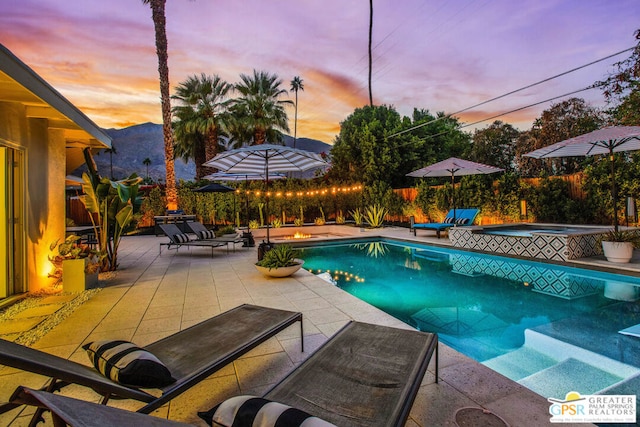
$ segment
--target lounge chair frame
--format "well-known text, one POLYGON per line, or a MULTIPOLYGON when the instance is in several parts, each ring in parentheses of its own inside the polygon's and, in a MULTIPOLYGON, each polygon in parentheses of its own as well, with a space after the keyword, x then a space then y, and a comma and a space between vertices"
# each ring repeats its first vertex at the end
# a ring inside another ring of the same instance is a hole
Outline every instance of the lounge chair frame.
POLYGON ((263 396, 267 399, 277 401, 300 409, 337 425, 362 426, 404 426, 432 356, 435 352, 435 382, 438 383, 438 334, 396 328, 351 321, 284 379, 263 396))
MULTIPOLYGON (((441 238, 441 232, 458 225, 454 223, 415 223, 415 219, 412 215, 410 218, 410 229, 416 237, 416 232, 418 229, 423 230, 434 230, 438 239, 441 238)), ((459 219, 468 219, 469 221, 465 226, 472 225, 479 212, 479 209, 463 209, 458 208, 454 209, 451 209, 445 217, 459 219)))
POLYGON ((162 254, 162 247, 167 245, 167 249, 172 249, 173 246, 177 251, 181 246, 190 247, 207 247, 211 248, 211 253, 213 258, 214 253, 213 249, 222 246, 226 246, 228 251, 229 241, 211 240, 190 240, 186 242, 181 242, 177 240, 176 236, 184 233, 174 224, 158 224, 158 226, 170 240, 169 242, 159 243, 159 253, 162 254))
POLYGON ((203 239, 199 237, 199 233, 203 231, 209 231, 201 222, 195 221, 190 221, 185 224, 196 237, 196 241, 212 241, 225 242, 229 244, 233 244, 233 248, 235 252, 235 245, 238 243, 245 243, 246 239, 239 236, 228 237, 222 236, 211 239, 203 239))
MULTIPOLYGON (((302 313, 244 304, 144 347, 164 363, 177 381, 161 389, 161 396, 155 396, 142 390, 125 386, 111 381, 90 367, 41 351, 0 339, 0 364, 50 377, 51 381, 42 389, 51 392, 56 391, 69 384, 77 384, 91 388, 103 397, 102 403, 106 404, 111 396, 137 400, 147 404, 137 411, 148 414, 225 366, 296 322, 300 321, 301 348, 304 353, 304 345, 302 331, 302 313)), ((20 405, 6 402, 0 406, 0 414, 20 405)))

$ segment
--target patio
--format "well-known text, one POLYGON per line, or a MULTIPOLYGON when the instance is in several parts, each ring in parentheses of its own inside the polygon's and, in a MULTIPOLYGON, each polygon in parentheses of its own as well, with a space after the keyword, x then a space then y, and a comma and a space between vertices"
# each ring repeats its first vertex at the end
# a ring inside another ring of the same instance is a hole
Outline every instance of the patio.
MULTIPOLYGON (((87 364, 88 358, 80 346, 85 342, 106 338, 131 340, 142 346, 243 303, 249 303, 304 312, 305 353, 301 354, 297 325, 291 327, 231 364, 153 413, 154 416, 204 425, 195 413, 206 410, 228 397, 240 394, 262 394, 307 357, 350 319, 378 324, 408 328, 405 324, 303 270, 288 279, 266 279, 254 269, 257 248, 239 248, 234 252, 219 247, 212 258, 210 251, 196 248, 158 252, 158 244, 167 238, 152 236, 136 236, 123 239, 119 254, 120 266, 114 277, 103 283, 104 287, 35 343, 33 347, 87 364)), ((456 410, 467 407, 482 407, 498 415, 511 425, 536 426, 548 424, 549 403, 541 396, 441 344, 440 349, 440 383, 434 384, 433 360, 413 407, 407 426, 455 425, 456 410)), ((45 383, 42 377, 5 367, 0 367, 0 392, 4 401, 19 384, 39 389, 45 383)), ((420 236, 415 238, 404 228, 385 228, 379 233, 386 236, 437 244, 447 243, 448 239, 420 236)), ((31 407, 0 415, 0 425, 20 426, 28 424, 31 407)), ((98 394, 70 385, 62 393, 86 400, 98 401, 98 394)), ((132 401, 114 400, 109 404, 134 411, 142 405, 132 401)))

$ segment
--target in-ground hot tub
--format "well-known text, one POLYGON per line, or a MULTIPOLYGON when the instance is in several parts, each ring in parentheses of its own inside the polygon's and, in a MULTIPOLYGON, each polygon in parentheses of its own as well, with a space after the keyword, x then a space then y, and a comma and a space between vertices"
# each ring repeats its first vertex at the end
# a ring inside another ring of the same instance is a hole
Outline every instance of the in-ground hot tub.
POLYGON ((548 224, 537 224, 519 223, 506 225, 462 227, 454 227, 449 230, 449 236, 453 246, 461 248, 541 259, 564 261, 602 254, 598 239, 609 229, 601 227, 548 224))

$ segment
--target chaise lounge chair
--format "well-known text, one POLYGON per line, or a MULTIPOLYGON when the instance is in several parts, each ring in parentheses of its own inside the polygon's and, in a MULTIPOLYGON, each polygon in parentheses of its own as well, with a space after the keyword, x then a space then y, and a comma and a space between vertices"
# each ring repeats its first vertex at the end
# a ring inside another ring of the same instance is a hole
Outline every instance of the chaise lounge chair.
POLYGON ((235 244, 240 243, 245 243, 245 239, 244 239, 238 235, 228 237, 224 236, 216 237, 213 230, 208 230, 201 222, 195 221, 190 221, 186 223, 188 228, 196 235, 197 241, 211 241, 226 242, 233 245, 235 252, 235 244))
MULTIPOLYGON (((267 418, 262 418, 263 425, 298 425, 309 416, 320 418, 318 425, 323 425, 322 420, 341 426, 404 426, 431 358, 435 352, 435 381, 438 382, 438 340, 435 334, 355 322, 350 322, 304 362, 261 398, 249 396, 236 396, 199 415, 210 424, 215 420, 222 425, 250 425, 257 413, 267 418), (295 419, 295 424, 275 424, 274 420, 283 423, 283 418, 295 419), (264 405, 271 401, 278 401, 281 405, 264 405)), ((25 404, 48 408, 59 419, 71 425, 132 426, 142 425, 159 426, 183 425, 147 415, 137 414, 49 393, 19 387, 10 399, 14 405, 25 404)))
POLYGON ((352 321, 337 333, 319 349, 260 399, 249 396, 234 397, 199 415, 210 425, 215 421, 223 425, 232 425, 235 417, 254 417, 266 403, 274 401, 284 405, 292 407, 303 412, 304 416, 312 416, 339 426, 404 426, 431 358, 435 352, 435 381, 438 382, 437 334, 388 327, 352 321))
POLYGON ((191 240, 188 234, 184 233, 174 224, 158 224, 158 226, 170 240, 169 242, 160 243, 159 248, 160 255, 162 252, 162 246, 167 246, 167 249, 176 248, 176 250, 183 246, 190 247, 206 247, 211 248, 212 256, 214 255, 213 249, 217 247, 226 246, 228 251, 229 241, 209 240, 191 240))
MULTIPOLYGON (((293 312, 245 304, 235 308, 144 347, 167 367, 176 382, 160 388, 161 394, 157 396, 135 387, 131 387, 112 381, 91 367, 41 351, 0 339, 0 364, 50 377, 51 381, 43 390, 54 392, 69 384, 78 384, 92 389, 104 397, 102 403, 106 403, 110 397, 134 399, 146 404, 137 412, 149 413, 179 395, 215 372, 296 322, 300 322, 302 341, 302 313, 293 312)), ((0 414, 21 405, 12 403, 0 404, 0 414)))
POLYGON ((19 387, 10 399, 12 403, 34 406, 51 411, 54 426, 90 427, 94 426, 109 427, 136 427, 140 426, 149 427, 194 427, 193 425, 120 409, 38 390, 34 390, 24 387, 19 387))
POLYGON ((447 230, 451 227, 465 225, 472 225, 479 212, 479 209, 452 209, 447 214, 444 221, 441 223, 415 223, 415 219, 412 215, 410 218, 410 229, 416 237, 416 232, 418 229, 423 230, 432 230, 436 231, 437 238, 440 238, 441 231, 447 230))

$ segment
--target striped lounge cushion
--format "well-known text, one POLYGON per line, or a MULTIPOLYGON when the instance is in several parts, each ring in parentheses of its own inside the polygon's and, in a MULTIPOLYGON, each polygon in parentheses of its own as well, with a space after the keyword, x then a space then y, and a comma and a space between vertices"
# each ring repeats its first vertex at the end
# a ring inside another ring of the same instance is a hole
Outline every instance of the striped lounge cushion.
POLYGON ((159 388, 169 385, 176 381, 172 376, 167 367, 154 355, 130 342, 119 340, 107 340, 88 343, 83 346, 87 353, 91 362, 100 373, 111 380, 127 386, 149 388, 159 388))
POLYGON ((460 218, 456 219, 456 224, 459 225, 466 225, 469 221, 469 219, 467 218, 460 218))
POLYGON ((443 222, 444 223, 454 223, 454 221, 453 217, 446 217, 443 222))
POLYGON ((176 244, 177 243, 182 244, 180 243, 185 243, 189 242, 190 239, 188 235, 186 234, 177 234, 173 236, 173 239, 176 244))
POLYGON ((225 401, 206 412, 197 413, 209 426, 240 427, 262 427, 279 426, 294 427, 298 426, 305 427, 335 427, 335 425, 295 408, 276 402, 253 396, 236 396, 225 401))
POLYGON ((205 240, 208 239, 213 239, 217 236, 215 236, 215 232, 212 230, 203 230, 204 231, 200 231, 198 234, 199 239, 205 240))

